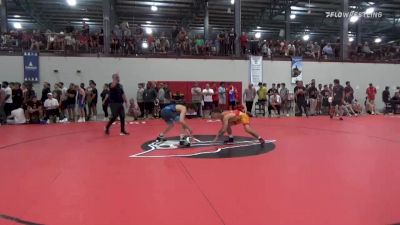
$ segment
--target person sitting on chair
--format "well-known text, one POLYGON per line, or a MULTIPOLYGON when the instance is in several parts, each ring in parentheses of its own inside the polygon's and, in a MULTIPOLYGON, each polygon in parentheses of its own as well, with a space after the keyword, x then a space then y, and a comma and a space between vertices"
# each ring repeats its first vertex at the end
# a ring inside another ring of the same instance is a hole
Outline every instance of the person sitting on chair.
POLYGON ((52 92, 47 94, 48 99, 46 99, 44 103, 44 107, 46 111, 46 117, 48 120, 48 122, 52 121, 53 122, 58 122, 60 114, 59 111, 59 104, 57 100, 58 99, 53 98, 52 92))

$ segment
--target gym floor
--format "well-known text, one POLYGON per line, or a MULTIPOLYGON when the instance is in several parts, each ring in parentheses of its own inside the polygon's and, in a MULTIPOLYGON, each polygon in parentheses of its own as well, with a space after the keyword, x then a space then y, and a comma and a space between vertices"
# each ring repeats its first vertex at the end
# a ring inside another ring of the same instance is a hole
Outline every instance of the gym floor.
MULTIPOLYGON (((221 152, 227 149, 223 146, 209 146, 200 148, 150 150, 149 154, 143 154, 149 144, 166 125, 160 120, 135 123, 130 122, 127 126, 130 136, 119 136, 119 124, 113 125, 110 137, 103 134, 104 122, 45 125, 0 126, 0 225, 32 224, 61 225, 125 225, 130 224, 153 225, 259 225, 263 224, 330 225, 386 225, 400 223, 400 117, 388 116, 363 116, 356 118, 347 118, 343 121, 326 117, 265 119, 252 119, 251 125, 269 142, 263 151, 254 149, 255 143, 248 144, 247 135, 239 124, 233 130, 240 143, 246 143, 234 152, 221 152), (187 157, 184 155, 198 156, 207 151, 222 150, 211 157, 187 157), (246 150, 253 151, 252 155, 245 155, 246 150)), ((199 138, 198 143, 206 143, 208 135, 215 135, 220 127, 218 122, 196 119, 188 121, 199 138)), ((172 135, 178 135, 179 131, 176 127, 172 135)))

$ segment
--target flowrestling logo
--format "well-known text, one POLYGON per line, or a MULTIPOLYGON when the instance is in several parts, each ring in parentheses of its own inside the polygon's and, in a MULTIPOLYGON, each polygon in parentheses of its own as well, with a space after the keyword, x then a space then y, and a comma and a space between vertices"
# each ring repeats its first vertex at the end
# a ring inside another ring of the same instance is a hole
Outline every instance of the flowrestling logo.
POLYGON ((190 146, 179 146, 179 137, 172 137, 165 141, 159 141, 151 140, 141 144, 142 151, 130 156, 132 158, 162 158, 175 157, 198 158, 230 158, 250 156, 264 154, 275 149, 274 140, 268 140, 265 144, 261 145, 258 140, 254 140, 254 138, 247 137, 235 136, 235 142, 230 144, 225 144, 222 142, 214 142, 212 141, 215 136, 211 135, 196 135, 192 138, 190 146))
POLYGON ((335 12, 325 12, 326 14, 326 18, 349 18, 353 17, 366 18, 380 18, 384 15, 383 14, 382 12, 374 12, 370 13, 364 12, 358 12, 354 11, 346 12, 337 11, 335 12))

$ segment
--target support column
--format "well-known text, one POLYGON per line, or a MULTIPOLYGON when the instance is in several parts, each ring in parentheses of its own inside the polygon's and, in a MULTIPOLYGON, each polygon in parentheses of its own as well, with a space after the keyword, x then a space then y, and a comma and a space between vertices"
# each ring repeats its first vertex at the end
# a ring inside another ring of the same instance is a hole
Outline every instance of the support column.
POLYGON ((204 39, 205 41, 209 39, 209 16, 208 1, 205 1, 204 22, 204 39))
POLYGON ((357 31, 356 35, 357 39, 357 44, 359 44, 357 45, 362 44, 362 18, 360 18, 357 25, 357 31))
POLYGON ((7 12, 7 0, 0 0, 0 20, 1 18, 0 31, 2 32, 6 32, 8 31, 8 27, 7 12))
POLYGON ((103 23, 104 41, 104 53, 107 54, 110 52, 111 34, 111 25, 110 20, 111 8, 111 4, 110 0, 103 0, 103 23))
POLYGON ((117 23, 118 23, 116 13, 115 4, 115 0, 110 0, 110 29, 112 30, 117 23))
POLYGON ((241 32, 242 34, 241 27, 241 0, 235 0, 235 32, 237 36, 235 44, 235 49, 236 55, 238 58, 241 54, 240 41, 241 32))
POLYGON ((291 12, 290 8, 286 10, 285 13, 285 39, 286 41, 290 41, 290 16, 291 12))
MULTIPOLYGON (((340 40, 341 45, 340 50, 340 56, 341 60, 347 60, 348 56, 348 30, 349 18, 345 17, 342 17, 341 20, 341 25, 340 36, 341 42, 340 40)), ((341 0, 341 10, 343 13, 347 13, 348 11, 348 0, 341 0)))

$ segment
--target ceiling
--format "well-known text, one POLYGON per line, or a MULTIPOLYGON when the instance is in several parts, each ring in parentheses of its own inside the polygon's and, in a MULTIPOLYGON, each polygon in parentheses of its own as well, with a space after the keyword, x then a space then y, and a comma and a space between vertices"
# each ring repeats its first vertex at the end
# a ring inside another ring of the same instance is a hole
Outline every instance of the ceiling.
MULTIPOLYGON (((242 30, 249 32, 261 31, 262 38, 278 38, 280 30, 285 28, 285 10, 291 9, 291 13, 296 15, 296 19, 290 20, 292 38, 299 38, 305 33, 309 33, 312 39, 322 38, 331 39, 338 37, 340 30, 340 18, 326 18, 325 12, 340 10, 340 0, 280 0, 242 0, 242 30)), ((37 28, 42 29, 49 28, 55 31, 61 31, 67 26, 81 27, 83 18, 89 18, 88 22, 92 29, 101 29, 103 17, 102 8, 103 0, 78 0, 75 7, 68 6, 65 0, 7 0, 8 16, 10 27, 15 22, 20 22, 24 28, 31 29, 37 28), (15 14, 21 17, 15 19, 15 14)), ((114 0, 117 23, 128 22, 131 26, 139 24, 153 28, 156 33, 160 31, 170 31, 174 25, 187 27, 192 32, 203 32, 204 8, 206 0, 158 0, 154 1, 136 0, 114 0), (154 12, 149 8, 153 5, 158 6, 158 11, 154 12)), ((386 42, 400 39, 400 0, 377 0, 373 2, 354 0, 349 0, 350 10, 362 12, 367 8, 373 6, 376 12, 382 12, 383 16, 379 18, 365 18, 349 25, 349 31, 353 33, 357 31, 357 27, 360 23, 363 39, 369 40, 379 36, 386 42)), ((218 32, 232 28, 234 24, 234 5, 231 4, 231 0, 208 0, 209 10, 209 22, 212 34, 218 32)))

